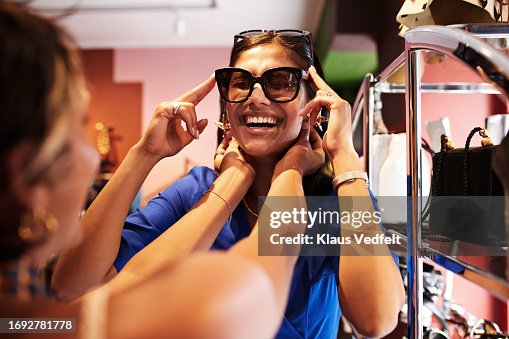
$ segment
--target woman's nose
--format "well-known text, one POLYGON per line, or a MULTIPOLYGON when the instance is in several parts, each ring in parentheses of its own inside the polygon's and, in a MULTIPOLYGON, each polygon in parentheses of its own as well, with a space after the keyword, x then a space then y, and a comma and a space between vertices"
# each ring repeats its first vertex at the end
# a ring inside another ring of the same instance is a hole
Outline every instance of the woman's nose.
POLYGON ((260 105, 261 104, 269 105, 270 104, 270 100, 266 97, 264 92, 260 84, 256 83, 253 87, 253 90, 250 96, 247 101, 248 105, 249 104, 251 103, 260 105))

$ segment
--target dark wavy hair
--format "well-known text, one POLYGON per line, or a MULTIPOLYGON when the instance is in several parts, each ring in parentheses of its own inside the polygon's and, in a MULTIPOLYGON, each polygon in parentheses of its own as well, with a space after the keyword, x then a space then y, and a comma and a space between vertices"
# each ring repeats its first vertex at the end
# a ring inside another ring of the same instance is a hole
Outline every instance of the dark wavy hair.
POLYGON ((83 103, 83 92, 79 90, 84 88, 81 60, 70 37, 50 20, 40 16, 24 6, 4 1, 0 1, 0 128, 0 216, 2 220, 0 227, 0 258, 15 258, 21 255, 30 247, 18 237, 18 229, 23 215, 29 213, 12 192, 6 161, 13 149, 22 142, 28 142, 31 146, 31 155, 20 174, 28 184, 43 182, 54 185, 70 165, 68 157, 69 110, 77 108, 79 100, 83 103))
MULTIPOLYGON (((311 40, 303 36, 288 35, 280 34, 275 31, 267 31, 259 34, 247 36, 234 44, 231 52, 229 66, 233 67, 242 53, 257 46, 274 44, 280 46, 287 55, 302 69, 306 70, 312 65, 315 67, 320 77, 324 78, 323 69, 315 53, 311 44, 311 40)), ((304 191, 306 195, 315 196, 326 195, 332 191, 332 172, 330 169, 329 159, 327 158, 323 167, 314 174, 304 177, 303 182, 304 191)), ((307 81, 302 81, 308 99, 313 98, 316 92, 312 85, 307 81)), ((226 122, 226 102, 220 98, 220 122, 226 122)), ((223 131, 218 128, 217 137, 218 145, 224 137, 223 131)), ((323 123, 322 130, 315 128, 322 138, 327 128, 327 124, 323 123)), ((329 112, 322 108, 322 115, 328 116, 329 112)))

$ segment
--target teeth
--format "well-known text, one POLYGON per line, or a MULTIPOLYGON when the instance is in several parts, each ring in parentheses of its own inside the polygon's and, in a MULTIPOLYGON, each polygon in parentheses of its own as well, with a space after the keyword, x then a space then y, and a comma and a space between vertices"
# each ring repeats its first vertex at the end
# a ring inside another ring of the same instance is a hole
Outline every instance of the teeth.
POLYGON ((249 116, 245 118, 246 124, 254 123, 259 124, 263 123, 272 124, 274 125, 277 124, 277 119, 272 117, 257 117, 249 116))

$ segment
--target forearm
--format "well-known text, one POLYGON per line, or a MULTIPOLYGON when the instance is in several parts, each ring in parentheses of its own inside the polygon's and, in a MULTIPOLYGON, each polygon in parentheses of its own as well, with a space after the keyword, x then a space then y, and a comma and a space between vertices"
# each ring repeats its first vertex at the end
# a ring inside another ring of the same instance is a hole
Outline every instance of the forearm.
POLYGON ((142 275, 146 275, 160 266, 179 258, 186 256, 195 251, 208 251, 225 223, 252 183, 249 174, 246 170, 232 167, 225 170, 215 181, 209 190, 213 192, 206 192, 197 204, 177 222, 160 236, 139 252, 127 263, 123 270, 142 275))
POLYGON ((93 286, 102 283, 113 264, 118 252, 124 222, 133 200, 147 176, 159 159, 145 155, 135 145, 128 153, 125 159, 108 183, 94 201, 85 214, 81 224, 83 236, 83 240, 78 247, 63 253, 55 269, 52 284, 57 296, 64 299, 73 299, 80 295, 93 286))
MULTIPOLYGON (((286 255, 276 256, 259 256, 258 251, 259 242, 258 235, 258 227, 260 227, 257 223, 250 236, 239 242, 229 251, 229 255, 246 257, 253 261, 267 273, 271 280, 273 285, 275 297, 278 303, 280 312, 284 311, 287 300, 290 285, 297 256, 290 256, 286 255)), ((298 171, 293 169, 282 172, 275 178, 268 194, 268 198, 281 196, 296 197, 302 197, 301 206, 293 206, 297 208, 305 207, 304 195, 302 185, 302 174, 298 171)), ((303 232, 305 225, 295 224, 284 225, 291 231, 293 231, 297 234, 303 232)), ((262 215, 266 206, 264 205, 261 212, 262 215)))
MULTIPOLYGON (((339 296, 344 314, 360 332, 366 335, 377 337, 391 331, 397 323, 397 316, 404 302, 405 296, 401 276, 387 245, 381 244, 374 245, 364 244, 360 247, 366 253, 373 253, 373 255, 354 254, 350 253, 340 256, 339 275, 339 296)), ((357 197, 348 204, 353 211, 362 211, 374 216, 375 209, 371 200, 368 189, 363 179, 357 179, 352 182, 342 184, 338 190, 338 196, 340 200, 340 208, 342 197, 357 197)), ((334 174, 338 175, 347 171, 363 169, 357 155, 346 155, 343 157, 333 160, 334 174)), ((383 233, 380 225, 376 223, 368 225, 363 225, 366 229, 365 237, 383 233)), ((340 251, 345 254, 350 250, 344 247, 340 251)))

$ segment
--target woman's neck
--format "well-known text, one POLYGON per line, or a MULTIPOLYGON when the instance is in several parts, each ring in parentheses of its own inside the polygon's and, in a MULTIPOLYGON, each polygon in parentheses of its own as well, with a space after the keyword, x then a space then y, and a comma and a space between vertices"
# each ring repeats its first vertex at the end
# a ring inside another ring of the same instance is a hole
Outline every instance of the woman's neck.
POLYGON ((279 160, 278 158, 266 156, 262 157, 252 157, 246 154, 246 159, 249 164, 254 168, 256 175, 253 183, 251 187, 247 193, 253 197, 266 196, 270 189, 275 166, 279 160))

